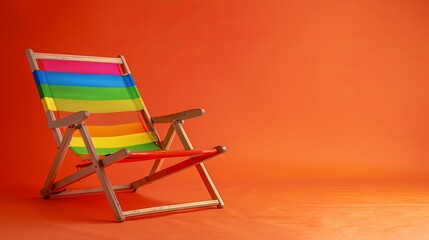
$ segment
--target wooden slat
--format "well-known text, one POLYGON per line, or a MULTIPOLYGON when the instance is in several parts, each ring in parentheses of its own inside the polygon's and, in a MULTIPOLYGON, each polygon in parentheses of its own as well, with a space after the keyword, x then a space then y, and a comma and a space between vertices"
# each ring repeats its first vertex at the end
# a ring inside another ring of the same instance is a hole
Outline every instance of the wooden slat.
POLYGON ((193 150, 194 148, 187 135, 183 127, 183 121, 174 121, 173 123, 174 129, 175 129, 178 136, 181 141, 181 142, 183 146, 186 150, 193 150))
MULTIPOLYGON (((88 176, 94 174, 96 170, 95 169, 93 165, 86 167, 81 170, 70 175, 54 183, 52 187, 52 192, 56 192, 61 190, 66 187, 88 176)), ((107 167, 129 156, 131 152, 127 149, 122 149, 108 156, 101 160, 103 167, 107 167)))
POLYGON ((39 69, 36 58, 35 59, 34 53, 32 49, 27 49, 26 51, 26 55, 29 63, 30 65, 31 71, 38 70, 39 70, 39 69))
POLYGON ((59 170, 63 162, 64 158, 66 154, 71 141, 72 137, 73 134, 76 129, 75 127, 68 127, 67 129, 64 137, 60 144, 53 163, 45 183, 44 187, 41 192, 43 194, 46 192, 51 191, 54 182, 56 177, 57 177, 59 170))
POLYGON ((87 128, 85 123, 80 123, 81 126, 79 130, 88 152, 94 167, 97 175, 107 198, 116 220, 121 223, 125 218, 122 211, 121 207, 110 182, 105 172, 104 167, 102 163, 99 159, 87 128))
POLYGON ((124 148, 124 149, 119 150, 116 152, 108 156, 101 160, 103 167, 105 167, 105 168, 123 159, 127 158, 130 154, 131 153, 129 149, 124 148))
POLYGON ((186 111, 180 112, 162 116, 152 117, 152 122, 155 123, 170 123, 176 120, 184 120, 201 116, 205 114, 205 110, 203 109, 192 109, 186 111))
POLYGON ((166 177, 184 170, 209 159, 218 155, 219 154, 223 153, 222 149, 218 147, 216 147, 217 151, 216 153, 208 155, 204 156, 206 155, 192 157, 176 164, 156 172, 145 177, 130 183, 133 187, 135 189, 136 189, 141 186, 148 184, 166 177))
POLYGON ((122 60, 122 64, 121 65, 124 75, 127 74, 131 74, 130 70, 128 66, 124 56, 123 55, 119 55, 118 58, 120 58, 122 60))
POLYGON ((198 169, 199 174, 203 181, 212 199, 217 199, 219 202, 218 208, 223 208, 225 205, 217 189, 208 172, 206 168, 205 167, 204 163, 201 163, 196 165, 197 171, 198 169))
POLYGON ((79 61, 94 62, 109 63, 122 64, 123 62, 121 58, 103 57, 88 56, 78 55, 57 54, 43 53, 34 53, 34 57, 37 59, 41 59, 60 60, 79 61))
MULTIPOLYGON (((169 150, 176 134, 174 130, 173 124, 171 124, 169 128, 165 138, 162 142, 164 147, 164 149, 169 150)), ((161 168, 164 161, 164 159, 157 159, 154 163, 151 169, 150 174, 151 175, 158 171, 161 168)))
POLYGON ((162 144, 161 139, 156 128, 155 127, 153 123, 150 115, 146 108, 145 108, 140 111, 139 111, 149 130, 154 132, 156 135, 158 139, 158 141, 157 142, 160 147, 162 147, 162 144))
POLYGON ((141 209, 131 210, 125 211, 123 212, 125 217, 133 217, 145 215, 149 214, 160 213, 170 211, 174 211, 190 209, 195 208, 205 207, 216 206, 220 203, 216 200, 209 200, 207 201, 203 201, 187 203, 171 205, 160 206, 141 209))
POLYGON ((164 142, 162 142, 165 149, 170 149, 172 143, 176 134, 176 132, 175 132, 173 124, 171 124, 163 141, 164 142))
MULTIPOLYGON (((104 192, 104 189, 102 188, 90 188, 86 189, 80 189, 63 191, 55 194, 51 195, 51 197, 61 197, 77 195, 94 194, 104 192)), ((129 184, 125 184, 123 185, 118 185, 112 186, 112 187, 114 191, 118 191, 131 190, 131 185, 129 184)))
POLYGON ((81 112, 77 112, 58 120, 50 121, 48 125, 49 128, 57 128, 61 127, 74 125, 81 122, 85 120, 89 117, 89 112, 85 111, 79 111, 81 112))
MULTIPOLYGON (((56 128, 52 128, 51 130, 53 134, 57 147, 59 147, 61 142, 63 138, 63 137, 61 133, 60 129, 56 128)), ((56 119, 54 112, 49 110, 49 111, 46 112, 46 115, 48 119, 48 124, 57 120, 56 119)))
MULTIPOLYGON (((90 166, 88 166, 79 171, 72 174, 66 177, 65 177, 58 181, 54 183, 52 188, 52 192, 56 192, 61 190, 70 185, 82 179, 95 173, 95 171, 94 167, 90 166)), ((50 192, 49 192, 44 195, 49 195, 50 192)))
MULTIPOLYGON (((217 199, 219 202, 218 208, 222 208, 224 207, 224 203, 216 187, 203 163, 201 162, 201 163, 196 165, 197 170, 205 185, 212 199, 217 199)), ((173 124, 178 136, 182 143, 185 149, 190 150, 194 149, 191 142, 186 133, 183 127, 183 121, 175 121, 173 124)), ((219 152, 223 152, 222 153, 226 151, 226 147, 222 146, 218 146, 217 148, 219 152)))

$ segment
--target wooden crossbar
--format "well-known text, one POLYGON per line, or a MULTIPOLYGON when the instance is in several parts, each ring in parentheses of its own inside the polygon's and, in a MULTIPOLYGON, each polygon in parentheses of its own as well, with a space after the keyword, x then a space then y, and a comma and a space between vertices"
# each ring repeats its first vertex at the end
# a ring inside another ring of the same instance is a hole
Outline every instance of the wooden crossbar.
MULTIPOLYGON (((89 188, 87 189, 80 189, 63 191, 50 195, 50 197, 63 197, 67 196, 80 195, 93 194, 105 192, 103 188, 89 188)), ((116 191, 122 191, 131 190, 132 188, 130 184, 125 184, 123 185, 116 185, 112 186, 113 190, 116 191)))
MULTIPOLYGON (((59 180, 53 184, 51 188, 47 191, 43 192, 42 195, 45 196, 60 191, 66 187, 78 181, 95 173, 97 171, 96 170, 93 165, 86 167, 81 170, 59 180)), ((128 149, 122 149, 109 156, 101 160, 103 166, 106 167, 110 166, 114 163, 119 161, 129 156, 130 152, 128 149)))
POLYGON ((188 168, 196 165, 206 160, 219 154, 224 152, 224 149, 221 147, 216 147, 218 150, 218 152, 212 155, 206 156, 199 156, 193 157, 166 168, 155 173, 147 176, 131 183, 130 184, 136 189, 142 186, 155 181, 159 180, 163 178, 184 170, 188 168))
POLYGON ((160 213, 170 211, 176 211, 189 209, 207 207, 220 205, 218 200, 206 200, 208 201, 203 201, 187 203, 171 205, 167 205, 154 207, 139 209, 124 211, 123 213, 126 218, 130 217, 134 217, 151 214, 160 213))
POLYGON ((92 56, 74 55, 58 54, 42 53, 33 53, 35 59, 42 59, 59 60, 80 61, 91 62, 112 63, 119 64, 123 64, 123 60, 119 57, 118 58, 104 57, 96 57, 92 56))

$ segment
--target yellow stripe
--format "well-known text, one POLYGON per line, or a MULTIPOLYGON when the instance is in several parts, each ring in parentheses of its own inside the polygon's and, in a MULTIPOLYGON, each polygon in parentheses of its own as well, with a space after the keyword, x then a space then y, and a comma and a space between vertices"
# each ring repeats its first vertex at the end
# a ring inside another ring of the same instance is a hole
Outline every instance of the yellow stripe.
POLYGON ((45 111, 46 113, 49 110, 57 111, 55 107, 55 104, 52 98, 43 98, 42 100, 42 104, 45 111))
POLYGON ((88 111, 94 113, 104 113, 119 112, 136 111, 141 110, 145 108, 144 104, 141 98, 132 99, 128 100, 80 100, 68 99, 52 98, 46 97, 42 99, 42 102, 45 112, 49 110, 56 111, 76 112, 79 111, 88 111))
MULTIPOLYGON (((92 140, 96 148, 115 148, 128 146, 148 143, 157 141, 156 133, 152 132, 145 132, 147 133, 142 133, 126 135, 113 137, 91 137, 92 140)), ((80 137, 73 137, 70 145, 73 147, 85 147, 84 140, 80 137)))

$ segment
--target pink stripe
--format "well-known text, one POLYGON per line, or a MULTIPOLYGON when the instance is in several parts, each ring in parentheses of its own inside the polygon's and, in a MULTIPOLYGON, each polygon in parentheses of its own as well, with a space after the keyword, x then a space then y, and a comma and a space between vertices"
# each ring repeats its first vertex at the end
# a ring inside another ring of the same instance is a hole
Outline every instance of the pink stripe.
POLYGON ((46 71, 55 72, 80 73, 85 74, 103 74, 122 75, 121 67, 117 64, 111 63, 86 62, 79 61, 57 60, 48 60, 39 60, 40 65, 42 70, 46 71))

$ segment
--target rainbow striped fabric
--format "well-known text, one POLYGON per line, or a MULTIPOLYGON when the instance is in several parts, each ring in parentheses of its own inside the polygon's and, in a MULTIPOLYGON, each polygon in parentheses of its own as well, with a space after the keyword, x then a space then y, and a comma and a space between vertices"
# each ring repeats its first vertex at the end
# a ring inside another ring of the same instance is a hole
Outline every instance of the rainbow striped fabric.
MULTIPOLYGON (((45 111, 53 111, 58 119, 79 111, 90 111, 90 116, 86 123, 98 155, 103 156, 113 153, 123 148, 127 148, 134 152, 141 152, 161 149, 156 143, 159 141, 155 133, 149 130, 140 113, 145 107, 131 74, 123 74, 119 65, 110 63, 85 62, 61 60, 38 60, 41 70, 34 70, 33 74, 43 106, 45 111)), ((88 153, 78 131, 76 131, 70 145, 70 149, 83 159, 88 159, 88 153)))

